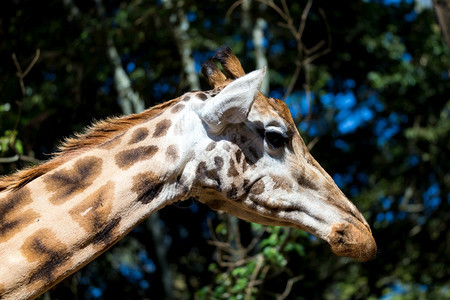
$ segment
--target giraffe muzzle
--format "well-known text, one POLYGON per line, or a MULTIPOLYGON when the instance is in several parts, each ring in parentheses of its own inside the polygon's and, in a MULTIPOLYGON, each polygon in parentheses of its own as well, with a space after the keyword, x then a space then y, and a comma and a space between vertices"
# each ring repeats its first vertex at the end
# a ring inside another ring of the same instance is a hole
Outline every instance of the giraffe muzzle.
POLYGON ((357 260, 363 262, 370 260, 376 255, 377 249, 376 243, 370 231, 364 226, 358 226, 348 223, 334 224, 329 238, 329 242, 331 249, 336 255, 341 256, 349 257, 357 260))

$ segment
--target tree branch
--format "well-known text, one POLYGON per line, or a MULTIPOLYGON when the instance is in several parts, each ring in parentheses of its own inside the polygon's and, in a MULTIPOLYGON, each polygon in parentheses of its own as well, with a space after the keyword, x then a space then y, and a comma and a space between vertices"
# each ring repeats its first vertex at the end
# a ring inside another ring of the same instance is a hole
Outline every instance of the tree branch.
POLYGON ((172 27, 172 29, 181 59, 183 70, 186 75, 190 90, 200 90, 200 83, 198 75, 195 70, 195 62, 192 56, 192 52, 191 39, 188 33, 188 31, 190 24, 186 16, 186 14, 183 8, 184 4, 184 1, 173 3, 173 0, 163 0, 162 2, 164 6, 171 14, 169 18, 172 27))
POLYGON ((246 300, 250 300, 252 296, 252 290, 256 284, 256 280, 261 269, 265 260, 263 255, 261 254, 259 254, 256 258, 256 265, 254 270, 252 274, 250 279, 249 284, 246 290, 246 295, 244 299, 246 300))
POLYGON ((298 60, 295 62, 296 66, 293 75, 290 81, 283 97, 283 99, 285 99, 291 95, 291 94, 300 74, 302 67, 302 63, 298 60))
POLYGON ((302 39, 303 33, 306 26, 306 20, 312 5, 312 0, 308 0, 308 1, 303 12, 301 16, 301 20, 297 31, 297 39, 300 40, 302 39))
POLYGON ((38 60, 40 55, 40 49, 36 49, 35 55, 30 63, 24 72, 22 72, 22 69, 18 60, 15 53, 12 53, 12 58, 17 70, 16 75, 18 77, 22 95, 22 100, 18 102, 18 112, 16 120, 12 131, 8 139, 8 143, 10 146, 18 154, 14 146, 15 142, 15 133, 18 127, 21 118, 22 112, 23 104, 26 98, 26 91, 25 86, 24 79, 34 66, 38 60))
POLYGON ((304 277, 304 275, 300 275, 289 279, 286 285, 286 287, 283 293, 275 298, 278 300, 282 300, 286 299, 289 295, 291 291, 294 284, 298 281, 302 280, 304 277))

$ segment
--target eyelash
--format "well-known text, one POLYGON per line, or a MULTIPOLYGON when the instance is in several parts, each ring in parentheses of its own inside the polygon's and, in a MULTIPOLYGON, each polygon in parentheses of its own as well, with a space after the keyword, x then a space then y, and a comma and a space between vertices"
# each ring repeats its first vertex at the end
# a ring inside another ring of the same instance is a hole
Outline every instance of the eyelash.
POLYGON ((283 135, 283 134, 279 132, 275 131, 265 131, 264 136, 265 139, 268 144, 269 145, 274 148, 277 149, 281 148, 282 147, 287 144, 288 138, 284 136, 283 135))

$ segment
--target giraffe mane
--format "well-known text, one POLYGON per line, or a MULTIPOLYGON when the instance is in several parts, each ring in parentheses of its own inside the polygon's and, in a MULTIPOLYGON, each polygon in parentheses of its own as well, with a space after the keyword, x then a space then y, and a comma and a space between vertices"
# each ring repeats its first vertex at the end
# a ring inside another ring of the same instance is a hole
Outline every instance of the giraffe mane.
POLYGON ((164 110, 180 101, 181 97, 179 97, 149 108, 141 113, 120 117, 109 118, 95 123, 85 129, 84 132, 76 134, 72 137, 67 138, 59 147, 53 158, 45 162, 40 165, 31 167, 17 172, 11 175, 0 177, 0 191, 13 190, 17 190, 37 178, 51 171, 73 157, 77 156, 85 151, 101 145, 119 135, 128 129, 136 125, 149 120, 157 116, 164 110))

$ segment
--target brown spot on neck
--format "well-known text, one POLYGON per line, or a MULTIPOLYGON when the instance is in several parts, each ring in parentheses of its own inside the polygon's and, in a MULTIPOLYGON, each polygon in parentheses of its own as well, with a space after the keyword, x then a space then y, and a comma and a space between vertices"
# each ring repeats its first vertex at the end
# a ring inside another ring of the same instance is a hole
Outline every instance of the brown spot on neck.
POLYGON ((25 207, 32 202, 29 190, 25 187, 17 191, 11 191, 6 198, 0 198, 0 241, 5 242, 22 230, 27 226, 35 221, 39 216, 39 214, 30 209, 24 210, 25 207))
POLYGON ((112 245, 120 239, 120 235, 118 231, 119 226, 121 219, 121 217, 116 217, 111 220, 109 220, 107 224, 103 226, 99 232, 93 237, 92 242, 93 244, 97 244, 101 245, 102 248, 107 249, 107 247, 111 246, 112 245))
POLYGON ((51 202, 58 205, 63 203, 83 191, 93 183, 93 182, 101 172, 102 168, 102 159, 92 156, 88 156, 78 160, 71 169, 67 169, 59 170, 44 177, 44 181, 47 191, 53 194, 50 199, 51 202))
POLYGON ((133 187, 131 190, 137 194, 137 200, 143 204, 147 204, 149 203, 160 194, 164 186, 164 182, 154 173, 150 171, 151 172, 142 173, 137 175, 133 177, 133 187))
POLYGON ((153 138, 156 138, 164 136, 168 133, 167 132, 171 125, 171 121, 167 119, 166 119, 159 121, 156 125, 156 126, 155 130, 153 134, 153 138))
POLYGON ((195 95, 201 100, 203 101, 209 98, 208 97, 204 92, 197 92, 195 95))
POLYGON ((128 169, 137 162, 150 159, 157 153, 158 149, 157 145, 151 145, 149 146, 142 146, 135 148, 127 150, 122 151, 115 155, 115 161, 119 168, 124 169, 128 169))
POLYGON ((149 131, 147 128, 141 127, 143 128, 139 128, 134 131, 130 140, 128 143, 129 145, 137 143, 142 141, 149 135, 149 131))
POLYGON ((58 238, 57 240, 55 233, 51 230, 46 228, 44 229, 40 229, 34 233, 34 234, 27 238, 20 248, 23 255, 29 262, 38 263, 36 270, 29 274, 29 280, 31 284, 38 281, 44 281, 45 287, 50 287, 57 278, 61 277, 65 270, 65 264, 69 258, 67 248, 58 238))
POLYGON ((171 110, 171 113, 175 114, 181 111, 185 108, 185 104, 181 103, 176 104, 171 110))
POLYGON ((6 289, 4 284, 0 283, 0 298, 5 298, 6 296, 6 289))
POLYGON ((114 190, 114 183, 111 181, 108 182, 69 211, 72 218, 88 233, 93 234, 100 231, 108 222, 108 219, 112 209, 114 190))
POLYGON ((173 163, 177 161, 179 157, 178 152, 177 146, 175 145, 169 145, 166 151, 166 158, 171 162, 173 163))

